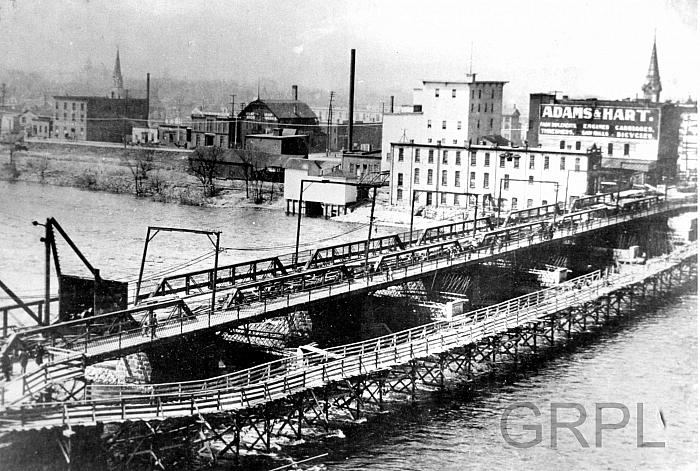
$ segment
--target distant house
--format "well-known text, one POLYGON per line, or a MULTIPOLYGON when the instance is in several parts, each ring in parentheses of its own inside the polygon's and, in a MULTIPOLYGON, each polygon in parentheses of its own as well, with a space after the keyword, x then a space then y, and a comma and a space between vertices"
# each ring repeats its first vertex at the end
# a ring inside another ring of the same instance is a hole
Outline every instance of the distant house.
POLYGON ((33 111, 31 110, 26 110, 21 115, 19 124, 21 129, 26 137, 43 138, 45 139, 51 137, 52 120, 51 120, 50 116, 41 116, 33 111))
MULTIPOLYGON (((160 124, 157 129, 158 133, 158 141, 161 145, 186 148, 188 144, 187 134, 188 136, 188 127, 180 124, 160 124)), ((190 130, 191 135, 191 127, 190 130)))
POLYGON ((20 122, 20 113, 14 112, 3 112, 0 122, 0 135, 14 134, 21 131, 20 122))
POLYGON ((107 97, 70 95, 54 96, 55 104, 53 115, 52 137, 59 139, 91 141, 116 142, 124 142, 132 137, 132 128, 147 125, 149 114, 149 103, 148 92, 146 98, 129 97, 129 93, 124 87, 121 71, 119 52, 117 52, 113 75, 114 86, 107 97))
POLYGON ((131 140, 132 144, 156 144, 159 142, 158 135, 158 128, 154 127, 133 127, 131 140))
POLYGON ((338 165, 334 162, 328 164, 324 161, 295 158, 289 158, 285 165, 285 179, 284 194, 287 212, 295 213, 300 210, 306 215, 322 215, 326 218, 342 214, 347 214, 348 206, 357 201, 356 177, 344 174, 341 170, 330 168, 338 165), (300 206, 301 180, 305 180, 305 184, 300 206), (316 180, 320 183, 312 183, 316 180))
POLYGON ((189 147, 193 148, 201 146, 211 146, 225 148, 230 148, 237 147, 240 140, 236 137, 237 127, 236 119, 228 113, 218 112, 212 112, 196 109, 191 112, 192 125, 189 140, 189 147))
POLYGON ((267 100, 257 99, 246 106, 238 115, 239 120, 238 133, 242 139, 251 134, 272 134, 274 129, 295 130, 295 134, 304 134, 309 136, 309 147, 311 152, 325 151, 326 145, 326 137, 319 125, 318 119, 315 114, 307 104, 298 100, 267 100))
POLYGON ((294 134, 290 135, 286 135, 279 131, 284 130, 276 130, 271 134, 253 134, 245 136, 245 150, 258 151, 276 155, 292 155, 300 157, 307 157, 309 152, 307 135, 300 135, 294 134))

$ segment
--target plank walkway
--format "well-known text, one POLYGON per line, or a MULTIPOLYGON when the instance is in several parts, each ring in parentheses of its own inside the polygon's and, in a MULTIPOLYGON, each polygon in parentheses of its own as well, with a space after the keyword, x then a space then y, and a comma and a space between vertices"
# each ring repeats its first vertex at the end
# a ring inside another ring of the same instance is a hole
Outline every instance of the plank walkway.
POLYGON ((140 395, 125 387, 122 397, 108 400, 81 401, 47 404, 25 405, 5 410, 0 430, 16 430, 63 426, 92 425, 98 422, 121 422, 133 420, 156 420, 250 408, 344 379, 387 370, 415 359, 445 352, 529 323, 567 308, 589 302, 629 285, 642 281, 674 267, 681 261, 697 256, 697 245, 693 244, 685 249, 627 273, 605 275, 598 271, 553 287, 458 316, 449 321, 436 322, 382 337, 329 349, 331 356, 310 353, 298 358, 280 360, 217 378, 200 381, 143 386, 140 395))

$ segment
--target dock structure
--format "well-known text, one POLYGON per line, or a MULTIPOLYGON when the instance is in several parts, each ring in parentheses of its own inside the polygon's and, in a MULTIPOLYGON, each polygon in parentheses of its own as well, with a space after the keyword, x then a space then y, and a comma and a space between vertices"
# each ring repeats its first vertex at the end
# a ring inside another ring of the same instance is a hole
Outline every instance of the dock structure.
POLYGON ((218 331, 339 299, 364 295, 381 289, 486 262, 535 247, 544 247, 618 225, 687 210, 689 202, 648 201, 622 211, 600 213, 600 208, 559 215, 555 224, 547 218, 493 229, 484 221, 464 221, 435 228, 311 251, 303 257, 280 257, 172 277, 160 283, 152 296, 128 310, 14 333, 14 342, 39 336, 50 342, 55 353, 51 362, 3 386, 0 430, 19 432, 43 428, 66 430, 112 423, 139 422, 144 429, 122 439, 132 458, 148 443, 151 454, 168 453, 152 447, 173 431, 168 424, 187 421, 186 430, 198 429, 196 446, 224 443, 223 451, 212 454, 212 460, 229 452, 238 457, 243 430, 252 431, 257 438, 248 446, 269 450, 271 436, 288 432, 300 439, 305 423, 328 423, 328 408, 334 406, 357 418, 371 403, 381 408, 384 392, 394 391, 414 397, 417 383, 442 387, 451 372, 470 375, 481 365, 505 356, 516 363, 522 355, 534 354, 557 341, 626 316, 651 299, 661 297, 697 278, 697 246, 693 243, 663 259, 620 273, 599 270, 549 288, 447 319, 358 343, 304 353, 208 380, 160 384, 111 386, 108 400, 99 385, 85 383, 82 377, 86 365, 187 338, 201 332, 218 331), (66 400, 36 402, 42 391, 60 384, 68 394, 66 400), (215 283, 219 294, 214 310, 208 302, 215 283))

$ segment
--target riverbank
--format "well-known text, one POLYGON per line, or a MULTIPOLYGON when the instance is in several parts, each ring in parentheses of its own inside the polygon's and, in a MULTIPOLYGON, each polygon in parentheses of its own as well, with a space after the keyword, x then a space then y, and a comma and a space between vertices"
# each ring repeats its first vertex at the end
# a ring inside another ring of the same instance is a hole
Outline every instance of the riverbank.
POLYGON ((153 151, 148 166, 147 177, 141 182, 139 196, 161 202, 200 206, 221 207, 238 207, 242 206, 283 208, 283 186, 279 184, 265 184, 264 201, 258 205, 246 197, 245 182, 222 180, 217 182, 218 194, 213 198, 204 197, 199 180, 188 173, 188 154, 178 150, 111 147, 57 143, 29 142, 27 151, 15 152, 11 159, 8 152, 0 160, 0 179, 10 181, 21 181, 60 186, 65 186, 97 191, 137 195, 134 174, 144 151, 153 151))

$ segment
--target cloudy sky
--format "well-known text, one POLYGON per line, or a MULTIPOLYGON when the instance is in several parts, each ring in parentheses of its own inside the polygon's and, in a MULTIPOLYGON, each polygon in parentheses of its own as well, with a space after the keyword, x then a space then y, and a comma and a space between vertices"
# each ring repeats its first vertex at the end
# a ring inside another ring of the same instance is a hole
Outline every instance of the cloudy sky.
POLYGON ((524 106, 529 92, 559 90, 573 96, 634 97, 639 91, 647 70, 655 29, 663 89, 662 98, 680 99, 697 94, 698 63, 697 0, 464 0, 458 1, 322 0, 276 1, 230 0, 0 0, 0 67, 57 73, 77 71, 90 59, 93 64, 112 67, 115 50, 119 46, 125 75, 142 76, 149 70, 154 76, 227 78, 247 83, 263 78, 331 90, 346 90, 350 48, 356 48, 358 86, 405 94, 422 78, 464 79, 471 59, 480 80, 508 80, 506 99, 524 106))

